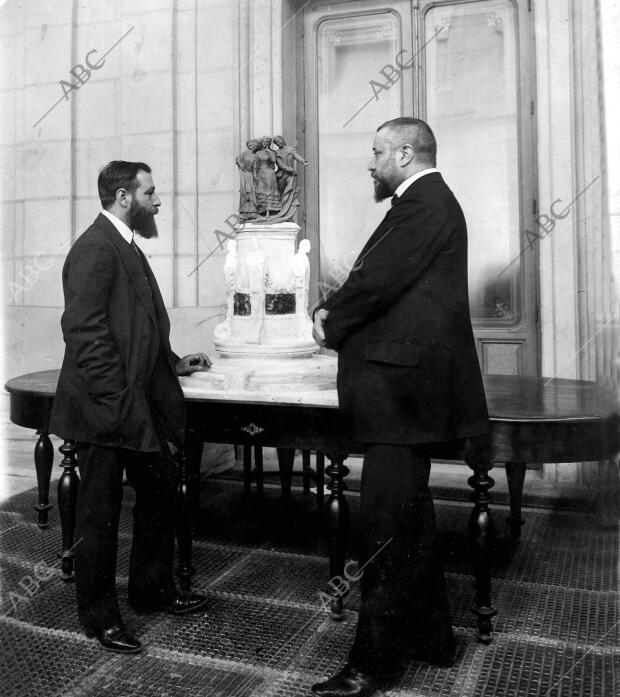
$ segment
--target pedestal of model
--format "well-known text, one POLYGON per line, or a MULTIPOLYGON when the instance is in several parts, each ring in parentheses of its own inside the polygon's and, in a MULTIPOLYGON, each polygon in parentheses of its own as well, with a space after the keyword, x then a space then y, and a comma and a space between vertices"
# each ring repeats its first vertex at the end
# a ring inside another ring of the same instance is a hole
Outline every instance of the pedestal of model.
POLYGON ((245 223, 236 229, 235 239, 228 242, 224 271, 227 285, 227 318, 214 329, 214 342, 218 355, 209 371, 195 374, 182 380, 183 388, 195 394, 217 392, 289 394, 293 392, 306 392, 335 389, 337 367, 335 358, 316 355, 318 348, 312 337, 312 322, 308 313, 309 278, 310 272, 308 257, 311 243, 303 239, 297 248, 296 241, 300 228, 293 222, 270 223, 266 221, 245 223))

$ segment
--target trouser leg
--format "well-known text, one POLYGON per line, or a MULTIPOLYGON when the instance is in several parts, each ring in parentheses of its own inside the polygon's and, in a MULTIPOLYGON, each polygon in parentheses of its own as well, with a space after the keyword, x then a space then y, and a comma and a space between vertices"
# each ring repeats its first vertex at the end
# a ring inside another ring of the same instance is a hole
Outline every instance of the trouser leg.
POLYGON ((409 576, 409 602, 404 604, 404 613, 405 627, 403 635, 407 640, 407 647, 414 657, 442 665, 448 665, 453 662, 455 645, 448 598, 442 564, 437 543, 436 521, 433 501, 429 488, 425 485, 417 496, 415 509, 410 512, 413 518, 412 523, 418 533, 413 540, 413 546, 408 557, 408 567, 406 571, 409 576))
POLYGON ((393 671, 402 647, 395 645, 412 626, 412 618, 421 619, 424 613, 438 623, 437 636, 450 641, 452 633, 442 573, 435 551, 435 517, 428 484, 431 461, 422 453, 408 446, 372 445, 365 452, 360 499, 360 529, 359 550, 360 564, 366 564, 361 581, 361 605, 355 639, 349 660, 357 669, 381 678, 393 671), (441 608, 439 615, 435 615, 436 608, 441 608))
POLYGON ((175 462, 164 443, 160 454, 126 453, 124 460, 128 480, 135 490, 136 498, 133 514, 134 520, 128 591, 130 604, 141 609, 154 609, 167 604, 177 595, 173 578, 174 518, 177 482, 175 462))
POLYGON ((107 628, 122 623, 116 595, 116 569, 118 528, 122 498, 122 478, 123 468, 118 456, 118 450, 94 445, 87 445, 78 449, 77 458, 81 480, 78 494, 76 518, 75 578, 79 618, 85 628, 96 630, 107 628))

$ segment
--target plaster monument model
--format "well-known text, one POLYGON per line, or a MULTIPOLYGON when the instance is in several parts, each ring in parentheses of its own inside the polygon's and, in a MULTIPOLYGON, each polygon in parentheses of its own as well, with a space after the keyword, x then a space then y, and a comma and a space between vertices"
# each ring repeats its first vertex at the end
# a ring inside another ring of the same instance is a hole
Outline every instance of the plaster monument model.
POLYGON ((318 347, 312 337, 312 322, 308 313, 310 270, 308 255, 311 249, 309 240, 302 239, 296 248, 296 241, 300 229, 293 219, 299 204, 296 183, 296 165, 309 165, 281 136, 248 140, 246 149, 235 160, 240 173, 240 221, 227 245, 224 272, 226 283, 226 317, 214 330, 214 344, 221 358, 213 361, 213 369, 182 381, 186 393, 221 391, 222 395, 232 392, 302 392, 335 389, 336 361, 330 357, 317 355, 318 347))

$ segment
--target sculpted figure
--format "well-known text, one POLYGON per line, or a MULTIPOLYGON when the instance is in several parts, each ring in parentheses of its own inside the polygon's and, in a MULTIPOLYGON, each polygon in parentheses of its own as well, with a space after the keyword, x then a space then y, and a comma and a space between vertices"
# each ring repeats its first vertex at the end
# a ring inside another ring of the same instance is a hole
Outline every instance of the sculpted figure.
POLYGON ((255 223, 273 223, 294 220, 299 203, 298 197, 299 189, 295 186, 298 163, 308 167, 309 162, 296 152, 295 147, 287 146, 283 136, 265 137, 247 140, 247 148, 236 157, 235 161, 239 169, 240 179, 239 217, 243 222, 251 220, 255 223))
POLYGON ((310 266, 307 255, 311 247, 310 242, 306 239, 302 239, 299 244, 298 250, 293 259, 293 265, 292 265, 295 289, 296 301, 296 314, 298 318, 298 324, 300 335, 310 335, 312 331, 312 322, 308 314, 308 294, 309 288, 310 266))
POLYGON ((292 146, 287 146, 283 137, 279 135, 273 138, 273 143, 279 148, 276 152, 276 159, 278 170, 276 175, 277 179, 279 193, 283 200, 288 193, 294 189, 295 180, 297 173, 296 164, 298 163, 308 167, 309 162, 299 155, 292 146))
POLYGON ((255 186, 254 169, 257 151, 260 147, 260 142, 256 139, 252 139, 247 142, 247 150, 243 151, 235 160, 240 172, 240 191, 239 212, 241 219, 245 220, 255 218, 258 216, 255 186))
POLYGON ((278 189, 276 174, 276 154, 270 147, 273 139, 269 136, 264 136, 260 141, 260 148, 256 152, 254 164, 255 182, 255 186, 257 209, 259 214, 269 216, 272 212, 277 214, 281 207, 281 198, 278 189))
POLYGON ((214 330, 214 338, 219 341, 228 339, 231 335, 232 319, 234 312, 234 300, 237 277, 237 265, 238 261, 237 248, 237 243, 234 239, 227 242, 227 253, 224 266, 224 271, 226 282, 227 311, 225 320, 216 326, 214 330))

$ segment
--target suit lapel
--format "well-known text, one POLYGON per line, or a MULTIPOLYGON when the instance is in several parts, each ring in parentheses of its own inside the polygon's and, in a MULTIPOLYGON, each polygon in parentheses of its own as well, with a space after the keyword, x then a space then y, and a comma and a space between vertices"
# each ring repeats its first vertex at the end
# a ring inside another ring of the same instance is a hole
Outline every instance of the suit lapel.
POLYGON ((405 202, 414 198, 423 185, 432 182, 443 182, 442 175, 438 172, 434 172, 425 175, 411 184, 402 195, 396 201, 387 212, 384 218, 365 244, 352 268, 360 268, 364 259, 376 245, 380 243, 392 230, 390 223, 394 209, 405 202))
MULTIPOLYGON (((115 246, 119 254, 122 263, 126 271, 133 289, 138 299, 143 305, 155 325, 158 326, 154 305, 154 300, 145 275, 145 271, 141 262, 141 256, 137 255, 111 222, 104 215, 100 214, 95 220, 95 224, 104 229, 109 238, 115 246)), ((151 275, 150 268, 147 263, 147 267, 151 275)), ((155 293, 156 282, 153 291, 155 293)), ((159 288, 157 292, 159 295, 159 288)))
POLYGON ((386 215, 379 225, 372 234, 365 244, 357 258, 352 268, 358 267, 369 252, 388 231, 390 227, 389 222, 389 218, 390 210, 386 215))
POLYGON ((141 250, 138 250, 143 263, 143 269, 150 286, 149 292, 152 291, 152 303, 156 317, 156 321, 163 344, 167 346, 169 342, 169 333, 170 327, 168 315, 165 306, 158 284, 146 257, 141 250))

